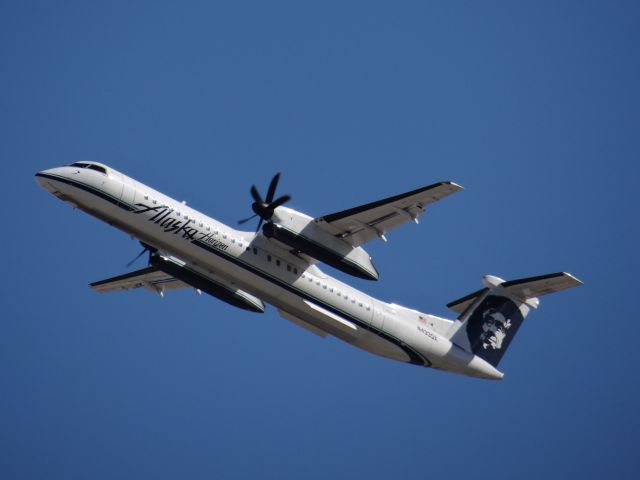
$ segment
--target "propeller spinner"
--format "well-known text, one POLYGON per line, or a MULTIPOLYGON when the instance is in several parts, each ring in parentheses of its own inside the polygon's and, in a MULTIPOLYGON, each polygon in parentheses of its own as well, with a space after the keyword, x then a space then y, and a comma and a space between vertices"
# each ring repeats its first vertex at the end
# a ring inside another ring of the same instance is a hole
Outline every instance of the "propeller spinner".
POLYGON ((255 185, 252 185, 250 192, 254 200, 252 204, 252 210, 254 211, 254 215, 238 222, 239 225, 243 224, 257 216, 261 218, 256 229, 256 233, 259 231, 264 221, 269 221, 273 214, 276 208, 291 200, 291 195, 283 195, 275 200, 273 200, 280 176, 278 172, 272 179, 268 189, 266 198, 263 200, 255 185))

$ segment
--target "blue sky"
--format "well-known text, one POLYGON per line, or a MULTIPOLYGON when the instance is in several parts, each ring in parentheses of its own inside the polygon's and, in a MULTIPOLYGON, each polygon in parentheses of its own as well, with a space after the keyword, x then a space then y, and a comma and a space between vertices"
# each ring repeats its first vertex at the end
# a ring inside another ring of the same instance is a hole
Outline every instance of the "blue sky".
POLYGON ((0 477, 9 479, 74 478, 432 478, 636 478, 640 427, 636 343, 638 338, 637 249, 639 238, 637 199, 640 109, 638 53, 640 12, 637 2, 303 2, 7 2, 0 4, 0 152, 4 167, 4 275, 0 332, 0 477), (315 217, 442 180, 454 180, 466 189, 432 207, 419 226, 408 225, 369 247, 381 275, 380 281, 348 280, 377 298, 451 317, 444 304, 479 288, 484 273, 511 279, 566 269, 585 281, 584 287, 541 299, 542 307, 528 318, 501 364, 503 382, 482 381, 396 363, 369 355, 333 339, 321 340, 279 318, 272 307, 262 316, 241 311, 208 297, 180 291, 160 299, 143 291, 99 296, 86 283, 122 272, 140 246, 124 234, 59 202, 35 185, 34 172, 80 159, 102 161, 231 225, 250 213, 249 185, 256 183, 263 191, 274 172, 283 171, 279 192, 293 195, 291 205, 315 217))

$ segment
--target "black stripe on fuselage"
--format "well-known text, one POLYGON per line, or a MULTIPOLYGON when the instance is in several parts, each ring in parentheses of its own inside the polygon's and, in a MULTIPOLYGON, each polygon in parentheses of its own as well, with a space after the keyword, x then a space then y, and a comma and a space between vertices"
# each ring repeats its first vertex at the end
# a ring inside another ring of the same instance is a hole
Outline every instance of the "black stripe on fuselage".
MULTIPOLYGON (((296 295, 319 304, 334 314, 343 316, 357 325, 377 335, 387 341, 397 346, 405 352, 411 360, 407 363, 423 366, 431 366, 431 362, 426 358, 396 338, 346 312, 341 311, 334 306, 319 299, 299 289, 256 267, 233 256, 197 240, 192 240, 193 244, 230 262, 296 295)), ((82 183, 65 178, 37 172, 36 176, 63 182, 93 194, 127 211, 134 211, 135 208, 99 190, 82 183)))
POLYGON ((326 302, 286 282, 235 257, 202 242, 195 240, 193 244, 230 262, 298 296, 305 299, 319 304, 328 310, 337 315, 345 317, 360 327, 377 335, 387 341, 394 344, 400 348, 408 355, 410 359, 409 363, 424 366, 431 366, 431 362, 421 355, 396 338, 391 336, 354 316, 337 308, 333 305, 326 302))
POLYGON ((119 199, 103 192, 103 191, 95 188, 88 185, 65 177, 42 173, 37 173, 36 177, 45 178, 67 184, 95 195, 113 204, 126 211, 134 211, 133 207, 123 202, 119 199))

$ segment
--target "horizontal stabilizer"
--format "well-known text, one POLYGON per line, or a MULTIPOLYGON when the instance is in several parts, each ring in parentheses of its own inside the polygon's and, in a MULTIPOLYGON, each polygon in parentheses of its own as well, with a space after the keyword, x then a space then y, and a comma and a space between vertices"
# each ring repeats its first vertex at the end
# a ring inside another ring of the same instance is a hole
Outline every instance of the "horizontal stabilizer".
POLYGON ((481 358, 496 368, 530 310, 538 307, 539 301, 537 297, 581 285, 581 281, 565 272, 551 274, 508 281, 487 274, 483 279, 484 288, 453 302, 449 303, 448 307, 460 314, 458 320, 452 325, 449 336, 453 344, 481 358))
MULTIPOLYGON (((485 284, 489 287, 500 287, 513 296, 524 300, 534 298, 566 289, 582 285, 582 282, 572 275, 565 272, 556 273, 508 281, 504 281, 496 277, 489 276, 485 277, 485 284)), ((456 300, 447 304, 448 308, 460 314, 470 307, 477 298, 487 292, 488 288, 483 288, 466 296, 456 300)))
POLYGON ((466 296, 454 301, 447 304, 448 308, 460 314, 464 312, 474 301, 477 298, 484 293, 488 289, 483 288, 466 296))
POLYGON ((537 297, 556 292, 566 289, 582 285, 583 283, 575 277, 568 273, 564 272, 560 272, 551 274, 504 282, 500 285, 512 295, 525 299, 537 297))

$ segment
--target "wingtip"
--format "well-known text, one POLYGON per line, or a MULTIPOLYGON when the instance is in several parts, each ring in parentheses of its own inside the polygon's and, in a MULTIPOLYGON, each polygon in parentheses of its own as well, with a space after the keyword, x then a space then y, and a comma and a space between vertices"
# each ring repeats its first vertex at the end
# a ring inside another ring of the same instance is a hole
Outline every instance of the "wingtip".
POLYGON ((454 182, 450 181, 442 181, 441 184, 445 184, 448 185, 458 192, 458 190, 462 190, 465 188, 460 185, 454 182))
POLYGON ((585 283, 570 273, 566 272, 563 272, 563 274, 571 279, 575 284, 575 286, 581 286, 585 283))

